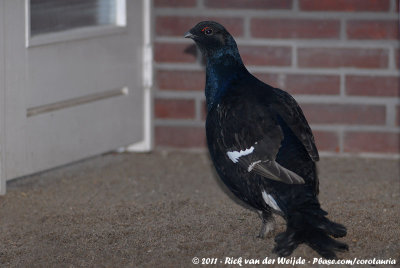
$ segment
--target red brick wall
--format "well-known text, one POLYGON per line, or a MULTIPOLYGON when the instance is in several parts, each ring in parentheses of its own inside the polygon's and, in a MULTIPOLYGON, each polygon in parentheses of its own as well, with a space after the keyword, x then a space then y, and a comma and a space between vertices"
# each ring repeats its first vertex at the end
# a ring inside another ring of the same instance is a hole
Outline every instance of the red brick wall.
POLYGON ((183 38, 183 34, 201 20, 215 20, 221 23, 234 35, 245 63, 249 70, 263 81, 290 92, 300 103, 315 133, 318 148, 323 153, 337 154, 360 153, 399 154, 400 112, 399 89, 399 47, 398 6, 395 0, 189 0, 172 1, 162 0, 153 0, 154 7, 155 99, 155 143, 157 147, 196 148, 205 146, 204 127, 205 112, 204 105, 204 89, 205 77, 201 59, 191 41, 183 38))

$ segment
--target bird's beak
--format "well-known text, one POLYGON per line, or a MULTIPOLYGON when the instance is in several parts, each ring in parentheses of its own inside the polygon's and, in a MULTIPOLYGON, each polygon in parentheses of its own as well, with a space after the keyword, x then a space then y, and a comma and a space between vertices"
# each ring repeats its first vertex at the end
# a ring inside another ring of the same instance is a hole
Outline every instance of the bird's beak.
POLYGON ((194 35, 189 31, 184 34, 184 38, 189 38, 194 39, 195 35, 194 35))

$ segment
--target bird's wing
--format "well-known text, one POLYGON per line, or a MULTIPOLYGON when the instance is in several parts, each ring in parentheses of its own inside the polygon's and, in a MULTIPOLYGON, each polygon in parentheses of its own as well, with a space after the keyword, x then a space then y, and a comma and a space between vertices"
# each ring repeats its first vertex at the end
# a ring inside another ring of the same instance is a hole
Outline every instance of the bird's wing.
POLYGON ((285 122, 295 135, 301 142, 307 151, 310 158, 314 161, 319 161, 319 154, 315 144, 315 140, 310 127, 301 109, 298 104, 293 97, 286 92, 279 89, 274 89, 276 94, 274 94, 276 101, 272 102, 271 105, 272 109, 274 109, 285 122))
POLYGON ((216 142, 219 150, 223 152, 228 159, 245 170, 250 173, 256 173, 266 178, 290 184, 300 184, 304 183, 304 179, 294 172, 284 167, 277 162, 275 160, 283 139, 283 133, 281 128, 273 117, 268 107, 252 102, 248 102, 244 100, 240 100, 235 103, 229 101, 227 105, 220 105, 216 112, 219 118, 218 122, 222 122, 218 128, 221 134, 216 142))
POLYGON ((261 153, 259 149, 252 157, 240 157, 238 162, 242 167, 247 169, 248 172, 253 172, 262 176, 266 178, 270 179, 289 184, 302 184, 305 182, 303 178, 297 174, 282 166, 274 160, 267 159, 261 160, 255 160, 253 159, 263 158, 256 156, 261 153))

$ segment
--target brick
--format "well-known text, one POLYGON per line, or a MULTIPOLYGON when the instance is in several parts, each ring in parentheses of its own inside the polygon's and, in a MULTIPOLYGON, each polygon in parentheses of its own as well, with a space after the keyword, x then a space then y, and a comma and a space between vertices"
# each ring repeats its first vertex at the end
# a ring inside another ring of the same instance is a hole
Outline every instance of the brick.
POLYGON ((283 76, 281 74, 269 73, 254 73, 252 74, 258 78, 258 79, 271 86, 280 88, 284 87, 284 80, 280 78, 283 76))
POLYGON ((358 131, 356 132, 346 132, 344 136, 344 151, 347 152, 358 153, 362 152, 383 153, 400 153, 399 146, 399 133, 375 132, 364 132, 358 131))
POLYGON ((156 98, 154 101, 154 107, 155 117, 163 119, 169 118, 180 119, 193 119, 195 116, 195 104, 194 100, 171 99, 162 99, 156 98))
POLYGON ((156 18, 155 29, 156 34, 160 36, 178 36, 183 38, 184 33, 186 32, 196 25, 199 21, 210 20, 216 21, 222 24, 233 36, 238 37, 243 36, 243 19, 234 17, 228 18, 202 17, 190 17, 168 16, 160 16, 156 18))
POLYGON ((314 136, 317 148, 321 151, 325 151, 338 152, 340 151, 338 134, 334 132, 326 131, 313 131, 314 136))
POLYGON ((312 11, 365 11, 378 12, 389 11, 390 7, 390 0, 299 0, 299 7, 301 10, 312 11))
POLYGON ((304 19, 295 19, 283 18, 271 19, 257 18, 251 20, 251 33, 253 37, 260 38, 311 38, 313 39, 318 38, 322 39, 331 38, 339 38, 340 30, 340 22, 337 20, 304 19))
POLYGON ((346 67, 369 68, 388 68, 388 50, 384 49, 374 49, 352 48, 298 48, 298 65, 301 67, 316 67, 329 68, 346 67))
POLYGON ((204 127, 193 127, 171 126, 155 126, 155 145, 158 147, 167 147, 190 148, 196 148, 205 147, 206 145, 205 131, 204 127))
POLYGON ((292 94, 313 95, 338 95, 340 92, 340 77, 336 75, 321 75, 299 74, 286 74, 258 73, 253 74, 259 79, 264 82, 274 87, 280 88, 292 94))
POLYGON ((274 9, 292 9, 292 0, 278 0, 280 1, 272 0, 245 0, 247 1, 239 0, 217 0, 219 1, 211 0, 205 0, 205 6, 209 8, 219 8, 242 9, 261 9, 265 10, 274 9))
POLYGON ((348 39, 370 39, 377 40, 386 39, 397 40, 399 37, 399 29, 397 20, 380 20, 382 21, 374 20, 351 20, 347 22, 347 35, 348 39))
POLYGON ((168 62, 175 63, 180 62, 185 63, 196 62, 196 55, 190 54, 187 50, 192 46, 188 44, 166 43, 155 43, 154 46, 154 60, 157 62, 168 62))
POLYGON ((245 65, 257 65, 278 66, 291 66, 291 61, 292 53, 290 47, 270 46, 240 46, 239 49, 240 53, 245 65))
POLYGON ((396 67, 398 69, 400 69, 400 49, 396 49, 395 51, 395 55, 396 67))
POLYGON ((396 97, 400 96, 400 76, 363 76, 351 75, 346 77, 346 91, 347 95, 372 96, 381 96, 396 97))
POLYGON ((381 105, 370 105, 348 104, 314 104, 309 103, 305 104, 301 104, 301 108, 302 108, 305 115, 310 124, 346 124, 369 125, 384 125, 386 117, 386 111, 385 106, 381 105))
POLYGON ((168 8, 187 7, 195 7, 197 3, 197 1, 195 0, 154 0, 154 7, 158 8, 161 7, 168 8))
POLYGON ((205 76, 204 72, 198 71, 186 71, 178 70, 174 71, 160 70, 156 72, 156 77, 158 88, 162 90, 189 90, 187 91, 196 90, 204 90, 205 84, 205 76))
POLYGON ((301 94, 324 95, 336 95, 340 93, 340 77, 336 75, 319 75, 289 74, 286 75, 285 88, 289 93, 294 94, 301 94))
POLYGON ((205 120, 207 115, 207 108, 206 101, 203 101, 202 103, 201 112, 201 116, 202 120, 205 120))

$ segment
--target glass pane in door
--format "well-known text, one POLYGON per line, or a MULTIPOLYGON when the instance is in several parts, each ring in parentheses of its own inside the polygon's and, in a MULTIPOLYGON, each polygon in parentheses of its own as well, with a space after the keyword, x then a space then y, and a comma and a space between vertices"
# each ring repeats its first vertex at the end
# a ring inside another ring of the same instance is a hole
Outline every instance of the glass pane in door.
POLYGON ((117 25, 118 7, 117 9, 118 0, 30 0, 30 32, 31 36, 48 33, 58 32, 83 27, 105 25, 117 25))

